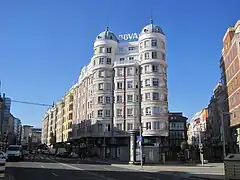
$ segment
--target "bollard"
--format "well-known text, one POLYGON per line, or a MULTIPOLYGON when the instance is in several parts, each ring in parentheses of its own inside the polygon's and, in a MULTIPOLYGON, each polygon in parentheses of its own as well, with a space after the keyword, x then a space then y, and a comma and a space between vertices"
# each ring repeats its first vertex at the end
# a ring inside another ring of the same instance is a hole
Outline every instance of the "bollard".
POLYGON ((6 159, 5 158, 1 158, 0 161, 0 178, 4 178, 5 177, 6 163, 6 159))

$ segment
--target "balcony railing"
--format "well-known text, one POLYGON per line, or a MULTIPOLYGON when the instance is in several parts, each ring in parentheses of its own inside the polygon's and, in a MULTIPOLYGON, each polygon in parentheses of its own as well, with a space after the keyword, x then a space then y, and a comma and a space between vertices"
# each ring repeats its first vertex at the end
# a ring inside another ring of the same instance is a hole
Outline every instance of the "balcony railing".
POLYGON ((136 59, 132 60, 128 60, 120 61, 115 61, 114 65, 119 65, 132 64, 138 64, 139 63, 138 60, 134 60, 136 59))

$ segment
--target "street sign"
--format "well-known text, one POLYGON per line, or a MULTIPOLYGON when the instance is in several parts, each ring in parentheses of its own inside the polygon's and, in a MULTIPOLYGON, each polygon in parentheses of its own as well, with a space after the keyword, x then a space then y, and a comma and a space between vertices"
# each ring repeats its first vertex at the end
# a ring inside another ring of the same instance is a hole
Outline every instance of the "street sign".
POLYGON ((142 145, 142 136, 137 136, 137 143, 139 146, 140 148, 142 145))

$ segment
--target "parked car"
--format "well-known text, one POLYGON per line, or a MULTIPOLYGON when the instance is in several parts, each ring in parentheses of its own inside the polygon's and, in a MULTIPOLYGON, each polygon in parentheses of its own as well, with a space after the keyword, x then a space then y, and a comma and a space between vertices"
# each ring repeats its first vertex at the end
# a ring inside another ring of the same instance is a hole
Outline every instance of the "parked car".
POLYGON ((7 156, 7 159, 15 159, 21 161, 19 160, 23 160, 23 155, 24 157, 21 145, 9 145, 9 147, 8 147, 6 152, 7 156))

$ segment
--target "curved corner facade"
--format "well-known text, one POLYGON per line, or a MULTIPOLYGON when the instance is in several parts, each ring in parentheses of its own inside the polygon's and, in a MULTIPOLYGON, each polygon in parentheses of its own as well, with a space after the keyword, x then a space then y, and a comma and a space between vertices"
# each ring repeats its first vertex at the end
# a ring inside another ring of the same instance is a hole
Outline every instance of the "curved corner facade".
POLYGON ((94 43, 94 52, 90 64, 82 69, 79 79, 76 92, 78 100, 76 101, 75 110, 73 114, 77 118, 76 122, 81 130, 75 132, 77 136, 85 135, 98 137, 107 136, 125 136, 129 130, 139 129, 141 123, 143 127, 143 136, 168 136, 168 102, 167 98, 168 94, 167 85, 166 45, 165 36, 160 27, 149 23, 140 33, 138 40, 131 42, 121 41, 111 32, 107 29, 98 35, 94 43))

